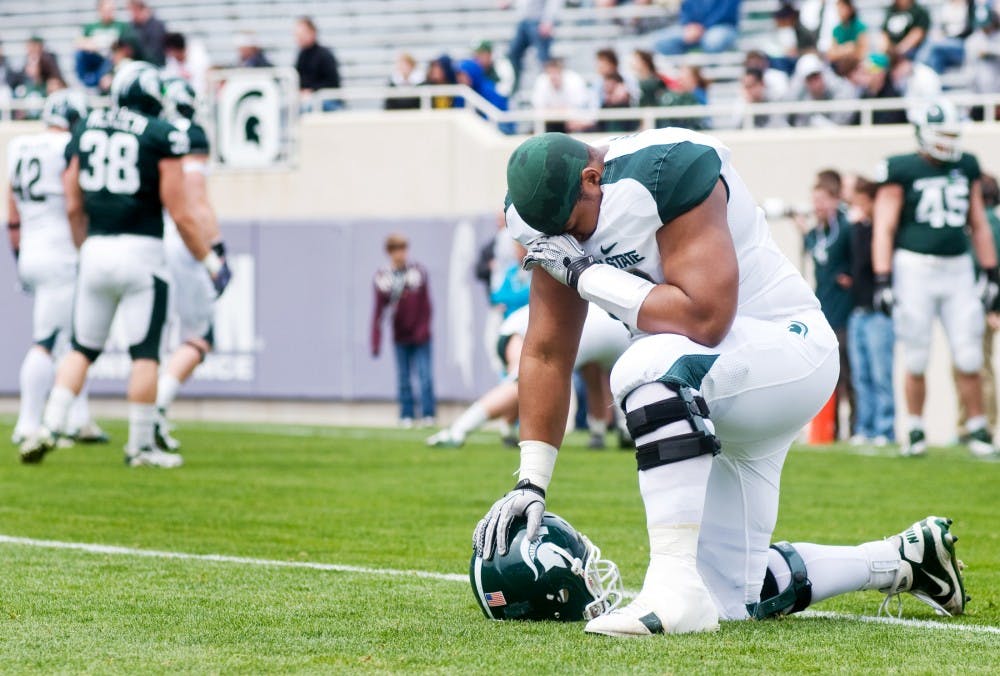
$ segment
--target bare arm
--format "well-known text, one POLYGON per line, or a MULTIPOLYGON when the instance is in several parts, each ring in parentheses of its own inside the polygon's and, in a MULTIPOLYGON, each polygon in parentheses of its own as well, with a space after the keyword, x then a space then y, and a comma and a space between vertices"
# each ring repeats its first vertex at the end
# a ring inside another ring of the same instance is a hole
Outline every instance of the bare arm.
POLYGON ((62 176, 66 204, 67 216, 69 221, 72 239, 76 247, 80 248, 87 235, 88 221, 84 206, 84 196, 79 184, 79 177, 80 169, 78 156, 73 156, 62 176))
POLYGON ((15 255, 19 251, 20 245, 20 218, 13 192, 13 188, 8 186, 8 202, 7 215, 8 227, 7 227, 10 246, 15 255))
POLYGON ((996 267, 997 263, 996 247, 985 209, 982 193, 981 182, 977 179, 972 185, 970 195, 970 203, 969 222, 973 247, 980 265, 984 269, 996 267))
POLYGON ((686 336, 702 345, 716 346, 727 334, 736 314, 739 276, 737 259, 727 220, 727 192, 721 179, 711 194, 704 202, 673 220, 658 231, 657 236, 665 283, 654 286, 642 303, 638 317, 638 328, 648 333, 672 333, 686 336))
POLYGON ((873 217, 872 248, 872 267, 875 274, 889 274, 892 270, 892 258, 895 236, 904 199, 903 186, 896 184, 888 184, 880 187, 876 195, 873 217))
POLYGON ((895 53, 900 54, 905 54, 922 42, 927 32, 922 28, 914 27, 906 34, 894 48, 895 53))
POLYGON ((539 273, 532 276, 530 300, 529 322, 519 363, 519 406, 523 439, 542 441, 558 448, 563 438, 569 407, 571 378, 580 336, 587 313, 588 304, 573 291, 546 274, 539 273))
POLYGON ((200 261, 204 260, 210 250, 209 245, 195 216, 185 193, 185 184, 183 171, 180 158, 164 158, 159 161, 160 183, 160 193, 161 201, 176 224, 181 237, 194 258, 200 261))
POLYGON ((206 242, 210 244, 221 241, 221 232, 219 228, 217 216, 208 198, 207 181, 205 170, 207 163, 207 157, 202 155, 188 155, 182 162, 185 186, 185 193, 189 201, 193 217, 200 225, 206 242))

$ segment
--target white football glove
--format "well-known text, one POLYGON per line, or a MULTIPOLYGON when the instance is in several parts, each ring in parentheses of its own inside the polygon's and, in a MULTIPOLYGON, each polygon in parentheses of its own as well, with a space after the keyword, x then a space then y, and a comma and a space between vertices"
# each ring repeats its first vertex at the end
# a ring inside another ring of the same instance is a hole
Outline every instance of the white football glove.
POLYGON ((478 524, 473 534, 473 545, 476 555, 486 560, 491 560, 496 551, 502 556, 507 553, 507 543, 510 526, 515 518, 527 517, 526 537, 531 540, 537 537, 543 515, 545 511, 545 491, 526 480, 522 480, 508 493, 496 502, 478 524))
POLYGON ((581 273, 596 262, 593 256, 587 255, 572 236, 568 235, 541 236, 532 242, 523 260, 522 266, 524 270, 532 270, 536 267, 540 267, 561 283, 575 289, 581 273))

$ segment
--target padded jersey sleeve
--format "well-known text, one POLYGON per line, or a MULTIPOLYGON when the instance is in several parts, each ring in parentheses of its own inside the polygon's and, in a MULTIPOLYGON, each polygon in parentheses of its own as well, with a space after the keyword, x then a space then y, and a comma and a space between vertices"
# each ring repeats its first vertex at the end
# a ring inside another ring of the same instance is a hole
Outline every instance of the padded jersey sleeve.
POLYGON ((714 148, 690 142, 683 142, 671 146, 660 157, 653 168, 651 184, 647 186, 654 197, 661 222, 667 223, 704 202, 714 189, 721 175, 721 159, 714 148))
POLYGON ((152 119, 143 135, 143 139, 159 159, 182 157, 190 152, 190 141, 187 132, 178 129, 164 120, 152 119))
POLYGON ((208 138, 204 128, 196 124, 192 124, 187 131, 189 142, 189 149, 188 154, 199 155, 209 155, 210 147, 208 138))

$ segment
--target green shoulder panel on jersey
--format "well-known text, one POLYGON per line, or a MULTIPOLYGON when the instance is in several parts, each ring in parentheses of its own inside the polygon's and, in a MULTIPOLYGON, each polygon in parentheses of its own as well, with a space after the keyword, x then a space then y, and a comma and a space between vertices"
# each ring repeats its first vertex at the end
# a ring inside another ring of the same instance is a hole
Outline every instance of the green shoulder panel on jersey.
POLYGON ((678 143, 649 146, 632 153, 606 161, 602 184, 612 184, 624 179, 636 180, 649 190, 655 201, 661 222, 666 223, 683 214, 700 204, 711 194, 721 175, 721 160, 714 148, 688 141, 678 143))
POLYGON ((79 184, 84 193, 84 205, 89 218, 89 235, 133 234, 162 238, 163 229, 159 166, 160 160, 180 157, 188 153, 188 136, 163 120, 146 117, 124 109, 115 111, 95 111, 75 130, 70 144, 71 154, 79 157, 80 167, 79 184))
POLYGON ((189 154, 198 155, 209 155, 210 147, 208 138, 204 128, 196 124, 191 124, 187 131, 190 144, 189 154))

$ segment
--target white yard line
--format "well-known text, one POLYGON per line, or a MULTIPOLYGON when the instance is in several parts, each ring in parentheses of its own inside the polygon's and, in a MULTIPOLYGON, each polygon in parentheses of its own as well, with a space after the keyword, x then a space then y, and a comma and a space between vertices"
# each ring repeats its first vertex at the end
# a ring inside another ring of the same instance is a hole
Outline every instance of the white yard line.
MULTIPOLYGON (((0 534, 0 545, 9 545, 49 549, 80 551, 86 553, 177 560, 189 560, 263 567, 306 569, 373 576, 412 577, 442 581, 469 583, 468 575, 427 571, 371 567, 303 561, 288 561, 214 554, 201 554, 143 549, 119 546, 37 539, 5 535, 0 534)), ((855 615, 846 613, 807 610, 795 617, 847 620, 930 630, 1000 635, 1000 627, 876 616, 855 615)), ((626 596, 635 597, 635 591, 626 591, 626 596)))

